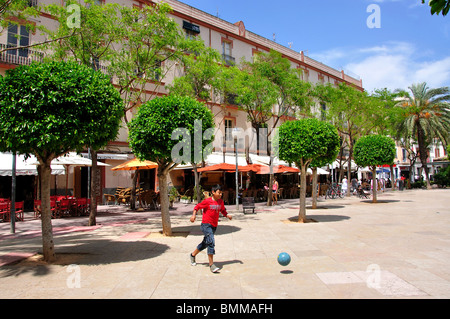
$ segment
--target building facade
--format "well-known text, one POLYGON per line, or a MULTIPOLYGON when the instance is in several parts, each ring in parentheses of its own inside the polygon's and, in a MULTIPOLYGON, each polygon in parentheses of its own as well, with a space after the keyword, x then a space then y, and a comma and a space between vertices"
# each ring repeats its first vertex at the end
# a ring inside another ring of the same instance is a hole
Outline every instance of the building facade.
MULTIPOLYGON (((162 2, 169 4, 173 10, 170 15, 178 24, 187 37, 194 36, 202 40, 206 46, 217 50, 222 55, 224 63, 238 63, 243 59, 250 62, 254 54, 258 52, 268 52, 273 49, 278 52, 291 63, 291 67, 302 70, 303 80, 312 83, 330 83, 335 85, 344 82, 363 91, 362 80, 350 76, 343 71, 334 69, 309 57, 302 52, 297 52, 287 47, 258 35, 245 27, 245 21, 226 21, 178 1, 174 0, 111 0, 119 5, 140 7, 162 2)), ((223 147, 228 138, 226 135, 226 129, 240 128, 244 131, 252 128, 247 119, 247 114, 234 105, 216 103, 212 106, 218 133, 214 143, 214 151, 209 158, 209 163, 222 162, 229 162, 234 163, 234 148, 223 147)), ((126 124, 123 126, 116 141, 111 141, 106 148, 99 152, 98 159, 108 164, 112 167, 134 157, 128 144, 126 124)), ((25 46, 45 41, 45 36, 28 32, 24 26, 11 26, 0 35, 0 47, 19 45, 25 46), (15 36, 20 33, 20 40, 15 36)), ((32 48, 9 51, 0 52, 0 73, 4 74, 5 70, 21 64, 28 64, 34 61, 42 61, 43 53, 32 48)), ((127 187, 131 185, 130 172, 112 171, 107 167, 102 169, 102 188, 107 193, 118 187, 127 187)), ((81 195, 87 174, 86 169, 74 168, 69 185, 75 195, 81 195)), ((183 71, 175 68, 149 90, 155 90, 156 96, 162 96, 168 93, 166 86, 172 82, 174 77, 180 75, 183 71)), ((56 28, 57 23, 49 14, 43 14, 38 18, 33 18, 30 22, 56 28)), ((182 169, 172 172, 172 180, 174 184, 186 182, 189 166, 184 172, 182 169)), ((150 188, 158 188, 158 183, 154 172, 146 172, 144 179, 150 188)), ((55 185, 63 185, 65 177, 55 177, 55 185)), ((55 0, 33 0, 32 4, 49 3, 55 0)), ((136 110, 132 109, 127 113, 127 118, 131 119, 136 110)), ((245 159, 240 153, 239 164, 245 164, 245 159)), ((243 148, 244 141, 239 141, 238 150, 243 148)), ((56 0, 63 4, 64 0, 56 0)), ((107 4, 110 0, 104 0, 107 4)))

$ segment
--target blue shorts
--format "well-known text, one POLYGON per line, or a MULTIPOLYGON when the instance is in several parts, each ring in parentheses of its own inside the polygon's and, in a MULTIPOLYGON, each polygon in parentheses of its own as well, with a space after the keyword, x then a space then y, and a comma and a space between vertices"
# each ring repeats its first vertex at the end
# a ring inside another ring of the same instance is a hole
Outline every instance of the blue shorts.
POLYGON ((210 224, 204 223, 201 224, 201 229, 204 235, 203 241, 196 248, 200 251, 205 250, 203 249, 207 248, 207 254, 212 255, 216 254, 215 253, 215 243, 214 234, 217 228, 218 227, 214 227, 210 224))

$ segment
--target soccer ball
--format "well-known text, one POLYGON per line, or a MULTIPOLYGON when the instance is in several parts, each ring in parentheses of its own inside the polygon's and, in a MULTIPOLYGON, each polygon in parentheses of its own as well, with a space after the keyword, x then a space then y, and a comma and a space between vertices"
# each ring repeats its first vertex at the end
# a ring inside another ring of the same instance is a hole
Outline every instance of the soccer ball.
POLYGON ((279 254, 277 259, 279 264, 283 266, 287 266, 290 263, 291 259, 290 255, 287 253, 283 252, 279 254))

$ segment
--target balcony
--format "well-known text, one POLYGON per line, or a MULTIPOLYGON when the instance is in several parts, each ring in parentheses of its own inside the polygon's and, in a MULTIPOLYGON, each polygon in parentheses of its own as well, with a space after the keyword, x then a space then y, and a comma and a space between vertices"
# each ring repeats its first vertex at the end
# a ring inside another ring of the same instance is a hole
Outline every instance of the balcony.
MULTIPOLYGON (((33 62, 43 62, 44 53, 40 52, 28 49, 29 48, 23 48, 25 49, 20 49, 4 51, 0 52, 0 62, 9 64, 18 65, 29 65, 33 62)), ((0 44, 0 51, 5 49, 10 46, 4 44, 0 44)))
POLYGON ((227 66, 231 66, 235 65, 235 58, 231 56, 224 54, 222 54, 223 61, 224 61, 227 66))

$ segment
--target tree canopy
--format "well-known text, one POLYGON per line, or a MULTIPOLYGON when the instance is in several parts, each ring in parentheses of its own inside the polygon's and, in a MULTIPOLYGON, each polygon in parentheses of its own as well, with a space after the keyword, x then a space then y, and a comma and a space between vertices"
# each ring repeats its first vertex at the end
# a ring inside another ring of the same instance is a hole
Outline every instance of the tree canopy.
POLYGON ((403 97, 396 103, 401 113, 401 119, 396 128, 400 132, 404 132, 405 138, 416 140, 419 147, 419 156, 422 166, 426 173, 427 188, 430 189, 431 187, 428 175, 428 166, 426 165, 428 156, 428 147, 434 139, 440 140, 444 147, 448 146, 450 139, 450 87, 433 88, 429 88, 425 82, 414 84, 409 87, 409 92, 403 91, 403 97))
POLYGON ((356 164, 362 167, 369 166, 372 170, 373 194, 373 202, 377 202, 376 193, 377 188, 376 179, 376 168, 380 165, 391 165, 396 155, 395 143, 392 138, 381 135, 369 135, 360 138, 355 144, 354 153, 354 157, 356 164))
POLYGON ((50 177, 51 171, 50 164, 52 160, 70 151, 78 151, 90 146, 97 148, 104 146, 109 141, 115 139, 118 132, 121 115, 122 102, 119 94, 110 82, 109 78, 101 73, 86 66, 71 62, 53 62, 21 66, 7 71, 5 76, 0 83, 0 150, 14 152, 27 155, 34 154, 39 159, 41 182, 43 254, 46 261, 53 261, 55 257, 51 221, 50 198, 50 177))
MULTIPOLYGON (((439 15, 441 12, 442 14, 442 16, 446 16, 448 13, 450 9, 450 0, 429 0, 429 3, 428 3, 431 8, 430 10, 432 15, 437 14, 435 15, 439 15)), ((422 3, 425 3, 425 0, 422 0, 422 3)))
POLYGON ((340 142, 338 133, 336 128, 330 124, 313 118, 301 119, 303 120, 287 121, 281 125, 278 132, 278 139, 276 145, 278 152, 278 157, 283 160, 294 163, 301 169, 301 180, 299 218, 299 222, 306 222, 306 171, 309 165, 315 160, 320 161, 323 159, 329 160, 336 153, 339 148, 340 142))
POLYGON ((87 146, 101 147, 116 137, 119 127, 121 97, 116 89, 112 86, 108 77, 85 66, 70 62, 51 62, 18 67, 7 71, 6 77, 3 79, 0 115, 1 122, 0 131, 1 148, 23 154, 34 154, 39 158, 54 158, 73 150, 80 151, 87 146))
POLYGON ((171 95, 166 97, 156 98, 141 105, 136 115, 129 124, 129 142, 134 154, 141 160, 150 160, 158 163, 158 176, 160 185, 162 222, 164 235, 171 235, 171 230, 168 199, 167 180, 168 173, 180 163, 189 161, 195 163, 201 162, 197 158, 201 158, 211 150, 210 145, 214 137, 211 131, 214 125, 212 112, 202 103, 192 98, 171 95))

